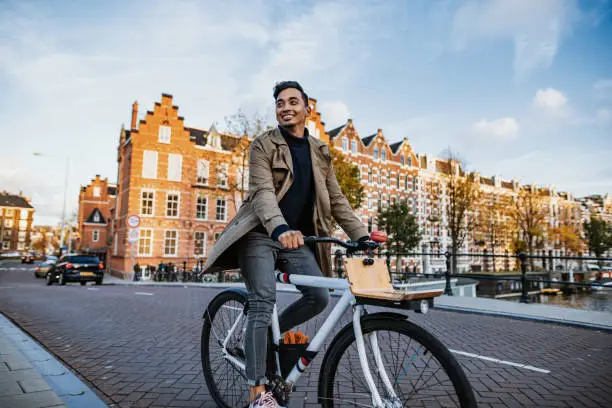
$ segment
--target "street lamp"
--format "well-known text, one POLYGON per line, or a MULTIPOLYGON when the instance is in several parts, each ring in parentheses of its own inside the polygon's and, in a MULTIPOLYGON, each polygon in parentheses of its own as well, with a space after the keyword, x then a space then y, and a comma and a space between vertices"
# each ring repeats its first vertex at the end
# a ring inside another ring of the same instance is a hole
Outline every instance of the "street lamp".
MULTIPOLYGON (((69 157, 67 154, 66 158, 65 177, 64 183, 63 202, 61 222, 60 243, 60 254, 63 254, 64 240, 65 222, 66 200, 68 179, 69 169, 69 157)), ((38 152, 34 152, 33 155, 39 157, 58 157, 54 156, 45 154, 38 152)))

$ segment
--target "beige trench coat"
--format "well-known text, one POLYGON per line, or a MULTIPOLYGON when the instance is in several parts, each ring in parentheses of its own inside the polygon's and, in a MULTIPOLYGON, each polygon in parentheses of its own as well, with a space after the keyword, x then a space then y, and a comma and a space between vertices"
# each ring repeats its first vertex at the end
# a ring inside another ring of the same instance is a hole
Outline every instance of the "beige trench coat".
MULTIPOLYGON (((293 183, 293 165, 290 150, 279 129, 275 128, 256 138, 251 144, 249 162, 249 192, 236 215, 226 227, 211 250, 204 267, 205 271, 212 272, 222 269, 238 268, 237 242, 247 233, 261 223, 270 235, 280 225, 287 224, 278 205, 293 183)), ((316 236, 329 236, 332 215, 352 241, 368 235, 367 230, 352 209, 342 193, 333 170, 329 147, 323 142, 309 135, 309 141, 316 198, 313 223, 316 236)), ((329 245, 317 245, 317 260, 325 276, 331 276, 331 257, 329 245)))

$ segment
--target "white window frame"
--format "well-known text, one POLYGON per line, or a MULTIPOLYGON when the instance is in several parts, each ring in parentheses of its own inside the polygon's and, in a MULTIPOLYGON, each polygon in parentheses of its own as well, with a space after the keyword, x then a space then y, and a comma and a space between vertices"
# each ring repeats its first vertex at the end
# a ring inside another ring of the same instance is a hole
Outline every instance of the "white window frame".
POLYGON ((157 179, 158 157, 158 152, 151 150, 144 150, 143 153, 142 177, 143 178, 153 179, 157 179), (149 160, 152 162, 149 170, 147 166, 147 157, 149 157, 149 160))
POLYGON ((227 201, 225 197, 217 197, 215 204, 215 219, 216 221, 225 222, 227 221, 227 201), (223 219, 219 219, 218 217, 219 211, 219 200, 223 200, 224 201, 224 205, 223 214, 224 215, 223 219))
POLYGON ((206 256, 207 246, 207 232, 205 231, 195 231, 194 234, 194 256, 197 257, 204 257, 206 256), (203 235, 201 251, 202 249, 202 251, 199 255, 196 250, 197 249, 198 249, 196 242, 197 242, 197 238, 196 240, 198 234, 202 234, 203 235))
POLYGON ((100 197, 101 192, 101 188, 99 186, 95 186, 93 189, 93 196, 96 197, 100 197))
POLYGON ((210 177, 210 161, 203 159, 198 159, 196 173, 196 184, 201 185, 208 185, 210 177), (205 179, 204 182, 200 181, 200 178, 205 179))
POLYGON ((92 242, 98 242, 99 240, 100 231, 97 229, 96 229, 92 231, 92 242))
POLYGON ((17 245, 17 250, 24 250, 25 248, 25 243, 23 242, 18 242, 17 245))
POLYGON ((5 211, 5 217, 12 217, 13 215, 13 209, 11 208, 7 208, 5 211))
POLYGON ((169 229, 164 231, 163 252, 163 257, 176 257, 178 256, 179 248, 179 231, 176 229, 169 229), (175 240, 174 253, 167 253, 167 242, 168 236, 167 236, 169 232, 173 232, 177 235, 175 235, 175 240))
POLYGON ((10 248, 10 241, 6 240, 4 240, 2 246, 4 250, 6 250, 10 248))
POLYGON ((357 141, 353 139, 353 140, 350 141, 350 151, 353 153, 357 153, 358 149, 357 145, 357 141))
POLYGON ((180 216, 180 207, 181 197, 180 192, 176 191, 168 191, 166 194, 165 216, 165 217, 170 218, 179 218, 180 216), (170 195, 175 195, 179 198, 177 200, 176 215, 168 215, 169 205, 168 207, 169 201, 169 196, 172 196, 170 195))
POLYGON ((170 181, 175 181, 180 182, 182 179, 182 155, 173 153, 168 154, 168 158, 167 179, 170 181), (176 166, 178 166, 178 169, 175 169, 176 166), (174 174, 176 170, 178 172, 174 174))
POLYGON ((158 139, 159 143, 170 144, 171 142, 171 127, 169 126, 164 125, 160 125, 158 132, 158 139))
POLYGON ((154 239, 153 240, 154 233, 153 229, 149 228, 141 228, 139 237, 137 245, 137 250, 138 256, 152 256, 154 239), (148 249, 148 251, 141 251, 141 248, 148 249), (148 232, 151 236, 146 236, 148 232), (148 242, 148 247, 144 245, 148 242), (142 248, 141 243, 143 243, 142 248))
POLYGON ((20 218, 23 219, 27 219, 28 217, 28 210, 23 209, 23 210, 20 211, 20 218))
POLYGON ((140 201, 140 215, 144 217, 153 217, 155 214, 155 199, 156 193, 154 189, 143 189, 141 190, 140 201), (151 207, 151 214, 145 214, 143 211, 143 197, 144 193, 152 193, 153 195, 151 199, 152 204, 151 207))
POLYGON ((228 188, 229 184, 229 168, 227 164, 223 163, 224 164, 219 164, 217 167, 217 178, 216 183, 217 187, 224 188, 228 188), (224 181, 224 183, 220 182, 224 181))
POLYGON ((373 153, 373 157, 376 161, 378 158, 379 152, 378 147, 374 147, 373 153))
POLYGON ((26 240, 26 236, 27 232, 25 231, 20 231, 18 234, 18 241, 24 241, 26 240))
POLYGON ((11 218, 5 218, 4 223, 4 227, 7 228, 13 228, 13 219, 11 218))
POLYGON ((27 220, 20 220, 19 223, 19 230, 22 231, 27 229, 27 220))
POLYGON ((207 196, 203 194, 200 194, 196 196, 196 219, 199 220, 208 220, 208 196, 207 196), (198 216, 199 214, 198 207, 199 205, 198 200, 202 198, 206 200, 204 211, 204 216, 203 218, 198 216))
POLYGON ((381 150, 381 160, 386 161, 386 149, 383 147, 381 150))
POLYGON ((343 137, 341 142, 342 146, 342 150, 346 152, 349 150, 349 146, 348 139, 345 137, 343 137))

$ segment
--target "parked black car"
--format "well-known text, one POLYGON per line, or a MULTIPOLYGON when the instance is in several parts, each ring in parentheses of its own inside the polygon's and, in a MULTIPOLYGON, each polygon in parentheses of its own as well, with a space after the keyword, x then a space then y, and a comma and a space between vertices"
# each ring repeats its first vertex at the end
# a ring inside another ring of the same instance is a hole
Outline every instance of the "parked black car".
POLYGON ((98 257, 86 255, 79 255, 69 254, 61 257, 57 263, 48 271, 45 277, 47 285, 51 285, 56 282, 63 286, 69 282, 80 282, 81 285, 85 285, 89 281, 93 281, 97 285, 101 285, 103 281, 104 271, 103 266, 98 257))
POLYGON ((24 253, 21 257, 21 263, 27 263, 31 264, 33 263, 35 259, 35 255, 32 253, 24 253))

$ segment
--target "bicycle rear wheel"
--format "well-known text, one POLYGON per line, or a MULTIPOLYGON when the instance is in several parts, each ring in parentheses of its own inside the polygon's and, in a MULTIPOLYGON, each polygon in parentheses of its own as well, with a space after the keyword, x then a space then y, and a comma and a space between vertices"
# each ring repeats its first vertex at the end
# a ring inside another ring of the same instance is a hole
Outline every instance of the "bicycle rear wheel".
MULTIPOLYGON (((475 397, 466 376, 457 361, 443 344, 424 329, 405 320, 382 318, 376 319, 362 319, 361 324, 369 370, 373 378, 373 382, 383 402, 383 407, 431 407, 435 406, 450 407, 476 407, 475 397), (381 363, 384 370, 379 371, 377 361, 381 363), (372 342, 379 344, 374 348, 372 342), (389 392, 389 388, 393 388, 393 393, 389 392)), ((321 405, 326 408, 355 406, 362 407, 373 407, 374 403, 361 366, 353 327, 350 323, 334 340, 324 359, 319 382, 319 397, 321 405)))
POLYGON ((234 361, 241 361, 244 365, 244 335, 248 318, 244 313, 244 308, 247 300, 245 292, 227 290, 217 295, 210 303, 205 313, 201 339, 201 357, 204 376, 209 392, 219 407, 227 408, 248 407, 249 403, 249 388, 244 370, 237 366, 234 361), (224 354, 223 345, 233 327, 233 333, 227 341, 225 349, 228 354, 224 354), (229 360, 228 356, 234 358, 229 360))

